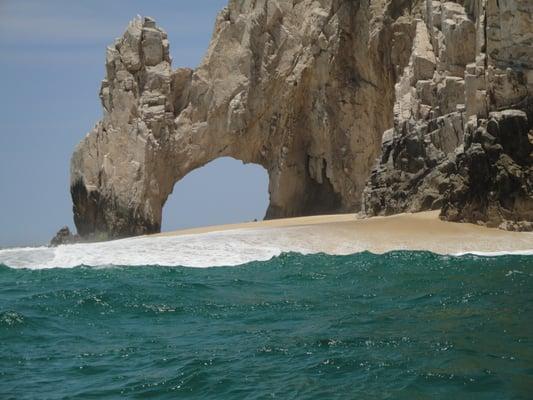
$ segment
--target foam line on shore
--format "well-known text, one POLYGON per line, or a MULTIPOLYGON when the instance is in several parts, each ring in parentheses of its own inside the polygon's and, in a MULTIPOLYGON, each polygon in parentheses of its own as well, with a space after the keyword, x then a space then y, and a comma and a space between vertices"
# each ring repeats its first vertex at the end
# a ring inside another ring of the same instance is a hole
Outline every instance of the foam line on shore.
MULTIPOLYGON (((67 268, 81 265, 92 266, 103 266, 118 265, 122 266, 153 265, 201 267, 237 265, 252 261, 264 261, 280 254, 284 251, 291 251, 290 246, 284 248, 267 243, 259 243, 260 238, 248 232, 238 232, 234 231, 170 237, 145 237, 125 239, 107 242, 65 245, 53 248, 45 247, 5 249, 0 251, 0 263, 16 268, 44 269, 49 268, 67 268)), ((293 250, 305 254, 309 250, 295 245, 293 250)))
POLYGON ((0 250, 0 263, 15 268, 43 269, 50 268, 69 268, 82 265, 98 267, 105 266, 127 266, 150 265, 199 267, 233 266, 254 261, 266 261, 285 252, 295 252, 303 254, 324 253, 335 255, 345 255, 368 251, 379 253, 395 250, 426 250, 444 254, 459 256, 470 254, 481 256, 520 255, 533 255, 533 250, 516 249, 507 251, 502 250, 502 242, 498 251, 479 251, 472 249, 463 249, 451 246, 450 251, 440 251, 445 247, 425 248, 421 246, 409 246, 407 242, 389 242, 389 247, 370 245, 377 240, 372 237, 352 237, 342 230, 338 231, 335 227, 317 227, 302 226, 294 227, 259 229, 240 229, 194 234, 167 236, 148 236, 96 243, 65 245, 53 248, 49 247, 17 248, 0 250))

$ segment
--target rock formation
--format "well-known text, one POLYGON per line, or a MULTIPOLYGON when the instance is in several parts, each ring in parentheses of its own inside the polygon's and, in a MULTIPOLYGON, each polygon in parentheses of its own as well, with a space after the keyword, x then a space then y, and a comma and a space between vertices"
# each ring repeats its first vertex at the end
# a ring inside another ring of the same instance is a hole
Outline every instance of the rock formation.
POLYGON ((442 208, 441 217, 449 220, 475 222, 510 229, 532 229, 533 222, 533 2, 526 0, 512 0, 499 3, 495 0, 481 0, 466 2, 464 7, 457 3, 428 0, 424 21, 415 19, 416 31, 409 63, 395 87, 394 126, 384 133, 381 155, 371 175, 363 197, 364 210, 369 216, 442 208))
POLYGON ((57 232, 55 236, 51 239, 50 244, 51 247, 55 247, 60 245, 77 243, 81 241, 81 238, 77 235, 72 234, 67 226, 64 226, 57 232))
POLYGON ((123 36, 107 49, 106 72, 100 94, 105 116, 75 149, 71 164, 71 189, 76 227, 83 237, 105 234, 115 237, 157 232, 161 225, 161 210, 176 182, 192 171, 217 158, 226 156, 261 165, 268 171, 270 200, 266 218, 365 210, 370 215, 444 207, 443 216, 456 220, 484 220, 497 214, 501 221, 531 221, 531 133, 531 96, 533 84, 532 5, 528 0, 508 0, 500 6, 495 0, 473 0, 464 4, 397 0, 230 0, 229 5, 219 13, 210 45, 202 64, 195 70, 183 68, 172 70, 167 36, 149 17, 132 20, 123 36), (480 173, 488 184, 481 190, 475 186, 480 173))
POLYGON ((268 171, 270 200, 266 218, 284 217, 325 212, 353 211, 359 208, 362 190, 381 143, 381 132, 392 124, 393 86, 396 79, 395 61, 387 49, 396 28, 403 44, 403 21, 396 27, 391 21, 403 14, 403 6, 392 4, 376 8, 354 1, 251 1, 232 1, 218 16, 211 43, 203 62, 196 70, 171 69, 167 36, 150 18, 134 20, 121 38, 107 49, 107 75, 100 91, 105 116, 75 150, 71 165, 71 188, 76 226, 82 235, 104 232, 117 236, 157 232, 160 228, 162 208, 175 183, 189 172, 219 157, 227 156, 261 165, 268 171))

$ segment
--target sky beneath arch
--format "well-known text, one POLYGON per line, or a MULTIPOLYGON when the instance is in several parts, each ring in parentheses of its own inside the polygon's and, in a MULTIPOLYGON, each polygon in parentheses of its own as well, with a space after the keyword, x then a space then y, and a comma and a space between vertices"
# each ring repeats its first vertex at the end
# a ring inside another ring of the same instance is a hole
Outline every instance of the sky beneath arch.
MULTIPOLYGON (((105 48, 121 35, 130 20, 138 14, 152 16, 169 35, 173 67, 198 65, 208 45, 217 12, 226 4, 227 0, 201 0, 187 1, 165 0, 45 0, 0 0, 0 247, 46 243, 62 225, 73 227, 69 186, 69 161, 73 148, 102 116, 98 94, 100 82, 104 76, 105 48)), ((217 160, 178 183, 164 211, 163 230, 215 223, 235 222, 263 217, 268 197, 266 172, 257 166, 243 165, 232 159, 217 160)))

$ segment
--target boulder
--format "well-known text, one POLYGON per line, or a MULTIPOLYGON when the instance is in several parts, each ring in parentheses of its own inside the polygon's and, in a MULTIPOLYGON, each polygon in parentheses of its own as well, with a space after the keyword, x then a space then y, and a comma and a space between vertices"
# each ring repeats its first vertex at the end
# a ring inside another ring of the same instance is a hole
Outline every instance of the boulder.
POLYGON ((79 242, 82 239, 77 235, 72 234, 67 226, 64 226, 64 227, 60 229, 52 239, 50 243, 50 247, 55 247, 60 245, 71 244, 79 242))

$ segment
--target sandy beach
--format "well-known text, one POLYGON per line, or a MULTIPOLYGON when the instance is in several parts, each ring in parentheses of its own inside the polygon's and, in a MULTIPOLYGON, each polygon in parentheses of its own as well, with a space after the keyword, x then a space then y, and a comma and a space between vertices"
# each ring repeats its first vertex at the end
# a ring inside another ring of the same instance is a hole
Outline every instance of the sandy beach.
POLYGON ((400 214, 386 217, 358 218, 357 214, 324 215, 202 227, 162 233, 156 236, 170 236, 193 235, 197 237, 203 234, 220 233, 226 230, 228 235, 237 234, 248 234, 256 239, 284 244, 284 247, 306 248, 312 251, 334 254, 346 254, 362 251, 370 251, 376 253, 382 253, 395 250, 425 250, 443 254, 453 254, 471 252, 491 253, 533 250, 533 233, 511 232, 493 228, 488 228, 474 224, 445 222, 438 218, 439 211, 432 211, 410 214, 400 214))

